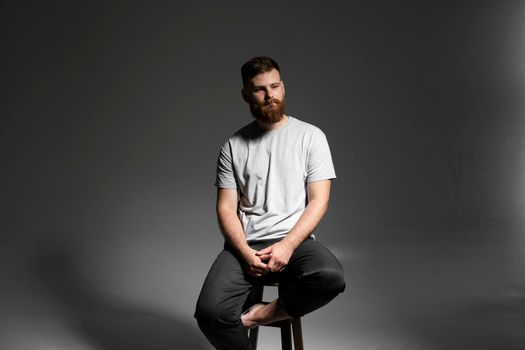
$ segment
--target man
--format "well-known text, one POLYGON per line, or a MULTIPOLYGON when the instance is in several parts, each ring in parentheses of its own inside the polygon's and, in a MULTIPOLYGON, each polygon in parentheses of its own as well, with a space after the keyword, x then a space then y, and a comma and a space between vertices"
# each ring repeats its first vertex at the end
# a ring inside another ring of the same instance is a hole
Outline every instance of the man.
POLYGON ((221 148, 217 168, 217 214, 220 227, 225 239, 224 249, 217 257, 207 276, 197 303, 195 316, 202 331, 215 347, 222 350, 249 350, 248 329, 291 317, 300 317, 326 304, 344 290, 345 286, 342 267, 335 257, 314 238, 313 232, 327 210, 332 179, 336 178, 326 137, 320 129, 285 114, 285 89, 278 64, 270 57, 254 57, 241 67, 243 85, 242 94, 255 120, 234 134, 221 148), (243 313, 243 306, 253 285, 278 281, 283 291, 280 297, 268 304, 258 304, 243 313))

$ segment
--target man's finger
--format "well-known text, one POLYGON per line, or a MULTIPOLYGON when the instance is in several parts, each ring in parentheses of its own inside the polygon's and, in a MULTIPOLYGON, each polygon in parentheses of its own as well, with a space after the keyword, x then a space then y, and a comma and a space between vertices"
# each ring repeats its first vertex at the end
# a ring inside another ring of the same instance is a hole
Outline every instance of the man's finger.
POLYGON ((274 260, 270 260, 270 262, 268 264, 268 269, 272 272, 276 272, 277 270, 278 265, 277 264, 274 260))
POLYGON ((257 252, 256 253, 257 256, 272 254, 271 253, 272 250, 271 247, 266 247, 268 248, 265 248, 257 252))
POLYGON ((274 259, 273 259, 268 262, 268 269, 272 272, 280 272, 285 268, 286 264, 274 259))
POLYGON ((251 268, 258 271, 265 271, 267 269, 268 265, 264 263, 260 262, 258 262, 251 265, 251 268))
POLYGON ((264 274, 263 273, 252 270, 248 270, 248 273, 253 276, 256 277, 260 277, 264 274))
POLYGON ((262 261, 268 261, 271 257, 272 256, 270 252, 269 254, 261 255, 259 256, 262 261))

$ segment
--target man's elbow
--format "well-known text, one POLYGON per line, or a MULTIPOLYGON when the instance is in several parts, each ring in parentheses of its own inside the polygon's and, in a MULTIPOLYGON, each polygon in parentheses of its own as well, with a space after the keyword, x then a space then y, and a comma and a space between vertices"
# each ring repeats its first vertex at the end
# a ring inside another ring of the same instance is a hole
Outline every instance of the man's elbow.
POLYGON ((228 217, 232 215, 237 215, 237 208, 232 206, 223 204, 217 203, 216 208, 216 212, 219 219, 223 217, 228 217))
POLYGON ((327 198, 314 198, 308 203, 313 207, 314 207, 320 212, 324 215, 328 209, 329 205, 329 199, 327 198))

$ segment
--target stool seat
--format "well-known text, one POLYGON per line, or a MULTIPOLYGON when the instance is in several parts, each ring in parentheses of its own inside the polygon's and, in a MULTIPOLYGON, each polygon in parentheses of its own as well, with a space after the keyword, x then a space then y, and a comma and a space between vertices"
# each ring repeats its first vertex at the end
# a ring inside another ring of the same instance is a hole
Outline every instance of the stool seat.
MULTIPOLYGON (((278 321, 262 326, 265 327, 276 327, 281 329, 281 338, 282 350, 304 350, 303 344, 302 331, 301 318, 292 318, 289 319, 278 321), (293 334, 293 342, 294 346, 292 349, 292 332, 293 334)), ((264 289, 265 286, 272 286, 278 288, 278 295, 281 296, 281 287, 277 284, 263 285, 254 285, 248 298, 247 305, 250 306, 262 302, 264 289)), ((259 327, 255 327, 249 331, 251 350, 257 350, 259 327)))

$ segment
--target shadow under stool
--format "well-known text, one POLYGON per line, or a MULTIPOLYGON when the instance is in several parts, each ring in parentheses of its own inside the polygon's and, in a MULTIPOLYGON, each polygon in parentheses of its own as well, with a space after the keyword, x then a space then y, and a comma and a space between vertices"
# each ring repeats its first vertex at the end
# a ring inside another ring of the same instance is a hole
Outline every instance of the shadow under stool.
MULTIPOLYGON (((281 338, 282 350, 304 350, 302 333, 301 318, 294 318, 275 322, 260 327, 275 327, 280 328, 281 334, 281 338), (293 348, 292 346, 292 334, 293 336, 293 348)), ((264 289, 265 286, 270 287, 277 287, 279 296, 281 295, 281 287, 277 284, 273 284, 269 285, 254 285, 247 301, 249 306, 262 302, 264 289)), ((251 350, 257 350, 259 327, 255 327, 249 331, 251 350)))

